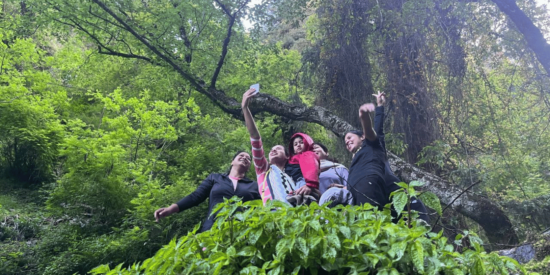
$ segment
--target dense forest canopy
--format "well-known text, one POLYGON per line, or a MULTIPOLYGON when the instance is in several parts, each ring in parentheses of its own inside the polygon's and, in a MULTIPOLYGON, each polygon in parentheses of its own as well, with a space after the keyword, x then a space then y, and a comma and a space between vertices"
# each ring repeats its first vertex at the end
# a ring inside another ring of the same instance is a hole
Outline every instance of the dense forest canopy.
MULTIPOLYGON (((250 151, 250 139, 244 123, 240 100, 250 84, 261 83, 261 93, 250 104, 266 147, 287 143, 294 132, 304 132, 330 147, 331 154, 349 166, 351 156, 344 148, 342 139, 344 132, 361 126, 356 112, 362 103, 376 101, 372 95, 383 90, 388 96, 384 123, 391 167, 404 182, 423 181, 418 192, 429 191, 439 196, 444 212, 431 214, 433 237, 423 239, 424 249, 445 250, 444 237, 460 253, 475 245, 475 251, 504 249, 531 242, 543 251, 526 268, 537 272, 550 270, 549 244, 550 212, 550 15, 548 9, 531 0, 454 1, 448 0, 310 0, 264 0, 253 6, 249 0, 182 1, 88 0, 12 0, 0 1, 0 153, 0 274, 63 274, 84 273, 101 264, 126 267, 168 250, 174 237, 192 236, 193 228, 206 217, 206 203, 156 224, 152 212, 191 193, 208 174, 227 170, 232 155, 239 150, 250 151)), ((496 259, 477 255, 464 259, 477 268, 496 259)), ((420 247, 412 250, 415 272, 424 272, 416 257, 420 247)), ((399 224, 379 226, 398 233, 399 224)), ((350 236, 345 229, 333 237, 344 239, 350 236)), ((420 228, 410 234, 425 234, 420 228)), ((230 229, 221 224, 219 232, 230 229)), ((270 215, 259 210, 254 215, 270 215)))

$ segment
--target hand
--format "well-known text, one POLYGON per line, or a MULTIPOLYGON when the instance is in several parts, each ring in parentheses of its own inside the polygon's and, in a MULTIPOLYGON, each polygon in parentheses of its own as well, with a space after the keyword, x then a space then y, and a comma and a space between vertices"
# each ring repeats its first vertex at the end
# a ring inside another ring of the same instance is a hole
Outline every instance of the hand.
POLYGON ((377 91, 377 94, 373 94, 373 96, 375 96, 377 101, 377 105, 379 106, 383 106, 385 104, 386 100, 386 96, 384 92, 380 93, 380 91, 377 91))
POLYGON ((365 103, 367 104, 363 104, 359 109, 359 115, 362 116, 364 114, 373 113, 375 111, 375 107, 374 104, 370 103, 365 103))
POLYGON ((329 188, 335 187, 340 188, 344 188, 345 186, 341 184, 333 183, 329 185, 329 188))
POLYGON ((155 211, 154 214, 154 215, 156 222, 159 222, 160 219, 168 216, 172 214, 170 207, 166 208, 161 208, 155 211))
POLYGON ((312 191, 312 190, 309 186, 305 185, 304 185, 294 192, 295 194, 300 195, 309 195, 312 191))
POLYGON ((244 108, 248 108, 249 103, 251 98, 255 96, 254 92, 257 90, 253 88, 248 89, 243 95, 243 97, 241 106, 244 110, 244 108))

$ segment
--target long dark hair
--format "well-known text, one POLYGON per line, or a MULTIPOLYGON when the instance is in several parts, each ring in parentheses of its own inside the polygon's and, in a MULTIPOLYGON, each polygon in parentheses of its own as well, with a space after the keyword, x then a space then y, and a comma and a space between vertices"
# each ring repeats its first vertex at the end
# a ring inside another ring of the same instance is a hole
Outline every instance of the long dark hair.
MULTIPOLYGON (((251 163, 252 161, 252 155, 246 151, 240 150, 236 152, 231 159, 231 162, 240 154, 244 152, 245 153, 247 153, 250 157, 251 155, 251 163)), ((224 174, 224 175, 228 176, 230 174, 232 167, 232 165, 229 166, 229 167, 224 174)), ((245 173, 245 177, 246 179, 246 174, 248 171, 248 169, 245 173)))

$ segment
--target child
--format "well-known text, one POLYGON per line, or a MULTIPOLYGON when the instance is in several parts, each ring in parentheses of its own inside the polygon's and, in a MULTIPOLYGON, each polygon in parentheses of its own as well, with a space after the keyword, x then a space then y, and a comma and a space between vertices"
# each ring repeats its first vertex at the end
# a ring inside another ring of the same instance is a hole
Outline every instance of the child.
POLYGON ((302 133, 297 133, 292 136, 288 147, 290 155, 289 161, 285 167, 285 173, 292 177, 299 189, 294 192, 295 196, 289 199, 292 204, 294 200, 297 200, 296 204, 308 203, 312 201, 316 201, 320 197, 319 188, 319 175, 320 169, 318 156, 314 153, 313 148, 314 143, 311 137, 302 133))

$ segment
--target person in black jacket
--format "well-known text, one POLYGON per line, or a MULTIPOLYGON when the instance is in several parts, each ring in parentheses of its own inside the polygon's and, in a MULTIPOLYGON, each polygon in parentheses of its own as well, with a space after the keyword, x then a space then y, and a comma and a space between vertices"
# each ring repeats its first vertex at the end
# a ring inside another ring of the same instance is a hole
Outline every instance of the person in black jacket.
POLYGON ((352 193, 355 206, 368 203, 381 209, 390 201, 384 189, 385 184, 384 179, 384 162, 385 154, 378 137, 372 126, 371 115, 375 110, 375 106, 371 102, 361 106, 359 110, 359 115, 362 125, 363 131, 351 131, 347 133, 344 138, 346 147, 349 152, 353 153, 353 158, 350 166, 348 178, 348 190, 352 193))
MULTIPOLYGON (((401 188, 395 183, 401 182, 401 180, 395 175, 391 169, 389 162, 387 158, 387 154, 385 140, 385 134, 383 130, 384 118, 384 105, 386 101, 385 93, 378 93, 372 95, 376 97, 377 105, 375 111, 374 128, 383 149, 386 154, 384 161, 384 167, 385 173, 384 177, 386 197, 387 195, 389 199, 390 194, 401 188)), ((416 198, 412 198, 411 205, 411 209, 417 211, 419 214, 419 218, 429 223, 429 219, 428 212, 425 206, 422 201, 416 198)), ((392 210, 392 216, 397 217, 396 213, 392 210)))
POLYGON ((214 223, 215 217, 211 213, 218 203, 224 202, 224 197, 228 199, 234 196, 241 197, 243 202, 254 200, 261 199, 257 182, 248 179, 245 175, 249 169, 251 164, 251 156, 246 152, 238 152, 233 158, 229 172, 225 174, 213 173, 208 176, 199 186, 195 191, 169 207, 159 209, 154 212, 154 216, 157 222, 162 218, 166 217, 172 214, 177 213, 198 205, 209 198, 209 206, 207 218, 201 227, 199 232, 203 232, 210 229, 214 223))

